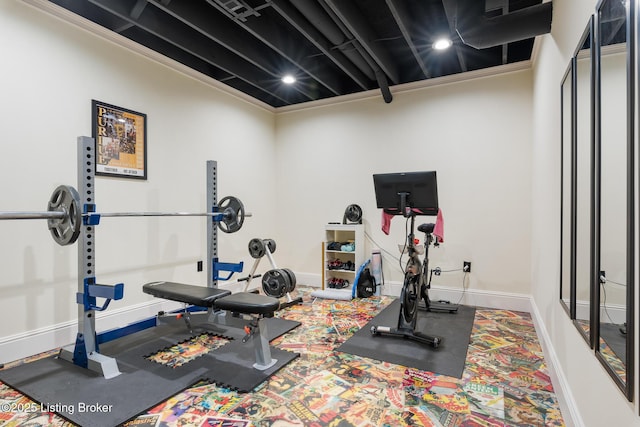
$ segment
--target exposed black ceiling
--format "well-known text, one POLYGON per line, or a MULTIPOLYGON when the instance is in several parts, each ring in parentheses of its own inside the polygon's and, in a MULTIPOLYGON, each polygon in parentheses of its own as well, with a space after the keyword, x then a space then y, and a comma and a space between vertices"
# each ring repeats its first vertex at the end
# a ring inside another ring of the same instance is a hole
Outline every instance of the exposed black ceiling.
POLYGON ((50 0, 51 2, 274 107, 278 107, 380 88, 385 102, 392 102, 390 86, 481 69, 530 59, 535 36, 550 32, 552 5, 541 0, 172 0, 50 0), (446 51, 435 51, 431 44, 441 35, 449 36, 455 44, 446 51), (297 80, 295 84, 285 86, 280 79, 286 73, 293 74, 297 80))

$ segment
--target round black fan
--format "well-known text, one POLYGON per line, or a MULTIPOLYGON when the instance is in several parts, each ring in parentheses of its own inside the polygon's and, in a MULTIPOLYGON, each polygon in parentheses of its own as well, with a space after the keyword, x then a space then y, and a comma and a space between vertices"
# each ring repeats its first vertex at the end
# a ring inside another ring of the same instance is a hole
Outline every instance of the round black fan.
POLYGON ((362 210, 360 206, 356 204, 351 204, 346 208, 343 219, 343 224, 347 224, 347 220, 351 223, 355 223, 362 224, 362 210))

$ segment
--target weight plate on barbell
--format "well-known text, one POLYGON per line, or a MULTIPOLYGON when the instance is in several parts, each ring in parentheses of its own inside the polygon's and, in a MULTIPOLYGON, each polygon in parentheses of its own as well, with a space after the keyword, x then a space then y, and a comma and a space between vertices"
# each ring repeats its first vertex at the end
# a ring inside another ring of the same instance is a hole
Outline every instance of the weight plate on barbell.
POLYGON ((243 204, 238 198, 231 196, 226 196, 218 203, 218 211, 223 214, 223 219, 218 222, 218 228, 225 233, 233 233, 239 230, 243 224, 245 216, 245 212, 243 204))
POLYGON ((272 269, 263 274, 262 281, 263 290, 266 295, 278 298, 285 296, 290 286, 290 281, 288 275, 280 269, 272 269))
POLYGON ((65 215, 60 218, 51 218, 47 220, 48 227, 55 242, 63 246, 73 244, 78 238, 81 230, 82 220, 82 213, 80 207, 80 197, 77 191, 73 187, 65 185, 60 185, 53 192, 48 203, 47 210, 61 212, 65 215))
POLYGON ((289 284, 288 292, 293 292, 295 289, 297 282, 296 276, 292 270, 287 268, 283 268, 282 270, 289 276, 290 283, 289 284))
POLYGON ((265 254, 265 245, 261 238, 254 238, 249 241, 248 248, 249 252, 252 258, 257 259, 262 258, 265 254))
POLYGON ((265 241, 264 241, 269 250, 272 254, 275 252, 276 248, 276 242, 272 239, 265 239, 265 241))

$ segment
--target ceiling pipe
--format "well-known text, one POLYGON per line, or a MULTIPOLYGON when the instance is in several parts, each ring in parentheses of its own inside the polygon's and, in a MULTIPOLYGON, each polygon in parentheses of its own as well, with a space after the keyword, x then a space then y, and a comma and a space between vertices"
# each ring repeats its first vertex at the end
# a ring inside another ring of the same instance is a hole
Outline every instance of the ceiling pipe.
POLYGON ((385 103, 391 103, 393 98, 389 88, 389 84, 385 73, 378 62, 369 54, 369 52, 347 26, 341 17, 335 11, 335 4, 331 5, 326 2, 331 0, 317 0, 328 15, 335 23, 343 34, 348 38, 350 44, 351 43, 373 71, 385 103))
POLYGON ((364 90, 370 89, 370 82, 361 70, 356 67, 353 62, 348 59, 340 49, 334 49, 335 46, 313 25, 293 6, 289 0, 265 0, 270 6, 302 35, 358 85, 364 90))
POLYGON ((366 75, 377 82, 385 103, 390 103, 393 99, 386 76, 382 70, 360 45, 347 28, 341 25, 341 20, 334 14, 330 8, 324 6, 313 0, 291 0, 291 3, 315 26, 319 29, 330 42, 337 46, 351 45, 354 49, 344 48, 340 50, 366 75))
POLYGON ((384 102, 388 104, 392 102, 393 98, 385 73, 379 68, 376 68, 375 73, 376 77, 384 102))
MULTIPOLYGON (((294 7, 303 15, 335 46, 344 46, 347 39, 344 32, 336 25, 334 21, 316 1, 312 0, 290 0, 294 7)), ((363 73, 371 80, 375 80, 375 73, 356 48, 340 48, 341 52, 363 73)))
POLYGON ((353 1, 332 0, 318 0, 332 18, 342 27, 347 30, 345 32, 349 40, 356 40, 360 51, 362 48, 366 54, 365 59, 368 57, 372 58, 376 65, 384 71, 386 75, 394 84, 398 84, 400 81, 398 65, 389 51, 376 41, 379 37, 371 25, 365 18, 363 14, 358 7, 353 1))
POLYGON ((456 31, 465 45, 480 49, 487 48, 531 38, 540 35, 551 32, 552 14, 552 2, 544 3, 488 19, 485 15, 485 1, 473 0, 444 0, 445 9, 456 8, 456 31))
POLYGON ((413 56, 423 73, 424 77, 428 79, 432 77, 423 57, 418 50, 418 49, 411 36, 410 25, 411 20, 409 11, 404 0, 386 0, 386 4, 390 11, 413 56))

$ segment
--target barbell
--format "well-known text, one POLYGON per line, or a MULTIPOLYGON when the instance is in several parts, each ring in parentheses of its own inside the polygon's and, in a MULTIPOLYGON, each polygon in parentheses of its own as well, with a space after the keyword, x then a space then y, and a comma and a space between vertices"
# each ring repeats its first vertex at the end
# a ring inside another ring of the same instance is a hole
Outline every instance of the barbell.
POLYGON ((189 216, 203 216, 214 217, 219 229, 226 233, 234 233, 242 227, 245 217, 251 217, 250 213, 245 212, 244 206, 238 198, 231 196, 224 197, 218 204, 218 212, 193 213, 189 212, 121 212, 99 213, 95 212, 83 213, 80 204, 80 197, 76 189, 67 185, 60 185, 55 189, 50 198, 47 207, 47 211, 37 212, 11 211, 0 212, 0 220, 39 219, 46 219, 51 234, 55 242, 62 246, 74 243, 78 238, 83 224, 94 225, 98 223, 100 217, 106 217, 189 216))

